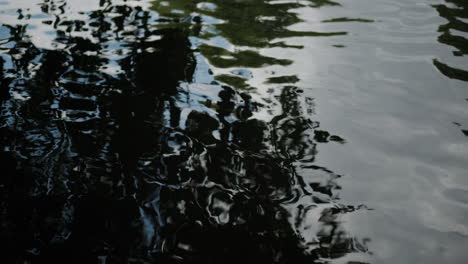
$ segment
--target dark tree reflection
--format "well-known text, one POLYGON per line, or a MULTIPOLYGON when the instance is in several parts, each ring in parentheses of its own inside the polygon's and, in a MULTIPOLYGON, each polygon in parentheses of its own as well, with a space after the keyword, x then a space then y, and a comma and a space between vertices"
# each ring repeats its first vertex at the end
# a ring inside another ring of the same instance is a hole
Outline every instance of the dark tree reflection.
MULTIPOLYGON (((269 80, 282 90, 277 99, 282 112, 268 121, 251 117, 262 107, 249 93, 221 83, 192 84, 197 63, 189 38, 192 33, 183 27, 170 25, 154 27, 159 21, 141 7, 102 1, 100 8, 86 14, 84 20, 66 19, 66 1, 43 1, 42 11, 50 16, 43 22, 54 30, 56 49, 37 48, 32 42, 26 26, 3 26, 9 32, 5 43, 0 44, 0 94, 2 102, 1 127, 1 183, 1 237, 7 263, 224 263, 325 263, 324 259, 338 258, 350 252, 366 252, 366 247, 346 232, 339 220, 340 215, 362 208, 338 204, 337 192, 340 188, 336 181, 340 176, 328 169, 314 164, 318 144, 333 141, 344 143, 344 139, 319 129, 319 123, 311 120, 306 113, 313 111, 313 99, 301 96, 301 90, 291 84, 298 81, 298 77, 269 80), (307 222, 307 214, 312 210, 321 210, 319 223, 307 222), (318 225, 319 232, 306 237, 303 226, 318 225), (299 176, 297 162, 308 175, 299 176)), ((217 64, 214 58, 228 52, 204 45, 199 50, 219 67, 241 64, 259 68, 264 58, 271 64, 287 65, 287 60, 261 57, 255 52, 239 52, 234 64, 217 64)), ((293 7, 273 8, 262 1, 254 1, 258 9, 250 10, 286 19, 272 37, 316 34, 284 30, 298 19, 283 11, 293 7)), ((258 45, 269 45, 266 31, 258 45)), ((334 4, 326 1, 313 1, 313 5, 334 4)), ((246 41, 235 35, 228 35, 231 40, 246 41)))
MULTIPOLYGON (((468 18, 468 6, 465 0, 446 0, 447 4, 442 4, 434 5, 440 16, 448 20, 448 23, 440 26, 438 31, 442 33, 438 39, 439 42, 457 49, 453 51, 453 56, 464 56, 468 54, 468 40, 463 36, 456 33, 456 31, 467 33, 468 31, 468 24, 463 20, 468 18)), ((441 73, 450 78, 468 82, 468 71, 450 66, 436 59, 433 62, 441 73)))

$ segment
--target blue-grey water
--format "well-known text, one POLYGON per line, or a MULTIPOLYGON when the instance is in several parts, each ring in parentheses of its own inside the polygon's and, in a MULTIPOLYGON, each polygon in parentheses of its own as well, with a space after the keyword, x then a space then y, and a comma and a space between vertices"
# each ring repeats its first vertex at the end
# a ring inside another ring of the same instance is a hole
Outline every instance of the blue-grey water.
POLYGON ((462 0, 178 0, 2 0, 0 6, 0 263, 317 263, 468 263, 468 2, 462 0))

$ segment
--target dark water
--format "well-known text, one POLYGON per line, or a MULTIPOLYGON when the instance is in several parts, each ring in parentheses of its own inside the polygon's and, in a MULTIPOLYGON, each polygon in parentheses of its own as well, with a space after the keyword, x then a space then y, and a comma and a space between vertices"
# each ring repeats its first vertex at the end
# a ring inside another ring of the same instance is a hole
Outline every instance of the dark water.
POLYGON ((0 223, 1 263, 437 263, 468 263, 468 250, 468 3, 461 0, 380 0, 332 1, 198 0, 144 1, 82 0, 9 0, 0 2, 0 223))

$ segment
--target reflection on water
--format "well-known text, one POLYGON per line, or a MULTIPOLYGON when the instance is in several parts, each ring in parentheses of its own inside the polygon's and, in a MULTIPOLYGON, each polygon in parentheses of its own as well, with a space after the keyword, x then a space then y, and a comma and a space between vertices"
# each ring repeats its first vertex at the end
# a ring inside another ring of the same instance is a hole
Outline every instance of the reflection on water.
MULTIPOLYGON (((435 5, 434 6, 441 17, 445 18, 448 22, 440 26, 438 31, 442 33, 437 40, 444 44, 449 45, 456 49, 452 52, 454 56, 463 56, 468 55, 468 39, 463 34, 464 33, 468 33, 468 24, 465 19, 468 19, 468 5, 466 1, 460 0, 447 0, 447 3, 435 5)), ((453 79, 457 79, 463 81, 468 81, 468 71, 465 69, 461 69, 450 66, 434 58, 433 64, 439 69, 439 71, 448 77, 453 79)))
MULTIPOLYGON (((44 15, 30 23, 40 23, 53 38, 53 49, 38 47, 32 42, 28 25, 2 25, 2 122, 3 170, 9 173, 3 180, 2 224, 8 231, 1 236, 8 244, 8 262, 38 262, 115 263, 152 261, 202 263, 236 263, 244 261, 255 263, 304 263, 339 258, 351 252, 367 253, 365 243, 354 238, 340 225, 340 215, 362 208, 338 203, 339 175, 314 163, 318 143, 345 142, 343 138, 319 128, 319 122, 313 120, 314 99, 302 96, 303 90, 293 85, 299 80, 297 76, 273 76, 263 81, 270 86, 270 99, 256 100, 255 89, 246 82, 253 77, 250 69, 273 65, 289 66, 291 60, 262 55, 258 48, 278 47, 296 49, 302 47, 285 44, 281 39, 292 37, 323 37, 347 34, 343 32, 292 31, 286 28, 301 21, 291 9, 308 6, 338 5, 332 2, 318 1, 307 3, 270 3, 265 1, 213 2, 200 3, 187 1, 155 2, 151 11, 135 5, 102 1, 97 9, 83 13, 79 19, 69 19, 66 1, 43 1, 40 6, 44 15), (271 113, 261 119, 256 115, 265 108, 271 113), (297 165, 308 174, 307 180, 297 173, 297 165), (309 220, 314 215, 319 216, 316 221, 309 220), (316 232, 302 232, 311 228, 316 232)), ((28 9, 18 9, 18 20, 29 20, 28 9)))
POLYGON ((227 72, 220 69, 226 68, 243 67, 259 68, 269 65, 278 65, 287 66, 293 62, 286 58, 276 58, 263 55, 257 50, 264 48, 303 48, 299 45, 289 44, 282 40, 293 37, 321 37, 345 35, 347 32, 323 32, 291 30, 287 28, 301 21, 298 15, 291 10, 310 5, 317 7, 328 5, 338 5, 338 3, 327 1, 316 1, 300 3, 295 1, 279 3, 261 0, 241 1, 229 1, 191 2, 182 0, 174 1, 155 1, 153 8, 161 15, 159 27, 183 27, 190 36, 198 38, 194 44, 203 56, 215 68, 211 69, 215 74, 214 79, 230 85, 237 89, 248 90, 255 89, 245 83, 249 77, 249 71, 240 72, 235 70, 227 72))
MULTIPOLYGON (((447 24, 440 25, 438 31, 442 33, 438 38, 439 42, 454 48, 453 55, 459 57, 468 55, 468 31, 468 22, 465 20, 468 19, 468 5, 466 1, 456 0, 447 0, 446 3, 434 5, 433 6, 437 11, 439 15, 447 20, 447 24)), ((437 59, 433 59, 433 63, 442 74, 452 79, 468 82, 468 72, 467 67, 463 69, 451 66, 437 59)), ((464 135, 468 136, 467 130, 462 130, 464 135)))
MULTIPOLYGON (((287 71, 296 62, 293 54, 306 48, 296 40, 347 37, 349 32, 342 30, 331 31, 299 30, 293 29, 304 22, 299 14, 310 10, 347 8, 341 3, 323 0, 293 1, 240 0, 232 1, 118 1, 38 0, 35 4, 10 1, 0 6, 5 18, 0 26, 0 56, 1 144, 0 221, 5 263, 364 263, 371 262, 373 238, 351 232, 344 221, 350 213, 374 211, 364 204, 347 202, 340 199, 342 174, 318 162, 320 146, 345 147, 349 140, 321 124, 316 115, 316 100, 308 87, 301 86, 301 74, 287 71)), ((440 27, 440 42, 456 48, 454 56, 466 55, 463 37, 452 35, 451 28, 465 32, 466 4, 455 0, 456 9, 442 4, 433 6, 450 22, 440 27)), ((319 22, 338 26, 349 23, 373 24, 377 19, 339 15, 319 22)), ((434 59, 434 64, 446 77, 467 81, 466 71, 434 59)), ((465 203, 464 191, 457 189, 447 195, 465 203)))

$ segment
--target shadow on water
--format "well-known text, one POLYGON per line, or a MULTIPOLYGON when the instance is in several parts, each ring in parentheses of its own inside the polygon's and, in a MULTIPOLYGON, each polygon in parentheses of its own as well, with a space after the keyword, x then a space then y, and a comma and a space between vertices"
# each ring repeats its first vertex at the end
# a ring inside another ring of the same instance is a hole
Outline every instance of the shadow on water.
MULTIPOLYGON (((158 16, 136 5, 114 4, 109 0, 100 2, 100 8, 86 13, 84 20, 66 18, 66 1, 43 1, 41 8, 47 18, 42 21, 55 35, 56 50, 35 47, 25 25, 1 25, 0 55, 1 141, 1 240, 5 263, 204 263, 325 263, 353 252, 367 253, 366 240, 360 241, 347 232, 340 219, 342 215, 366 207, 346 205, 339 202, 339 175, 314 163, 318 144, 331 142, 344 144, 344 139, 319 128, 320 123, 311 119, 314 106, 313 99, 302 96, 302 90, 294 84, 299 81, 297 76, 272 77, 264 81, 280 90, 274 99, 282 111, 268 120, 255 119, 254 114, 267 106, 253 99, 253 88, 229 75, 220 75, 208 83, 194 83, 200 54, 215 68, 248 67, 253 68, 268 65, 289 65, 288 59, 267 57, 252 49, 235 50, 208 44, 211 38, 221 36, 234 45, 257 48, 274 46, 297 49, 275 39, 297 36, 334 36, 345 32, 327 33, 290 31, 285 28, 301 20, 289 9, 305 6, 340 5, 330 1, 311 1, 304 3, 271 4, 265 1, 217 1, 216 12, 206 2, 201 16, 191 16, 191 10, 202 3, 187 1, 155 2, 154 9, 158 16), (208 15, 225 23, 202 26, 208 15), (194 47, 193 36, 203 41, 194 47)), ((248 75, 249 70, 239 69, 237 75, 248 75)))

